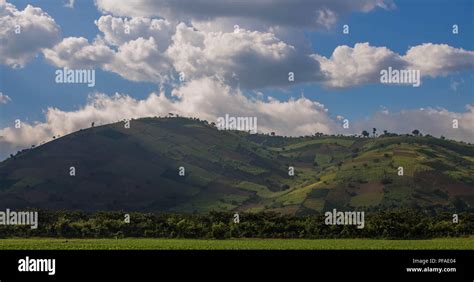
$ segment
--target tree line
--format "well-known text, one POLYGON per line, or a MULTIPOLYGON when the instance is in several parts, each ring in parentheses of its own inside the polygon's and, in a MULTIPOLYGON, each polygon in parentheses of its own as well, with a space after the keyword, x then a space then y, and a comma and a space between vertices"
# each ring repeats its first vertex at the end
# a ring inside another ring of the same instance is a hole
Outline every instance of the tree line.
POLYGON ((453 222, 453 213, 441 211, 435 214, 411 209, 390 210, 365 213, 365 228, 359 229, 353 225, 326 225, 324 213, 307 216, 284 215, 270 212, 252 213, 239 213, 239 224, 235 220, 235 212, 212 212, 205 214, 157 214, 132 212, 128 222, 125 212, 104 212, 88 213, 80 211, 39 211, 39 224, 37 229, 32 229, 28 226, 12 226, 0 225, 0 238, 19 237, 97 238, 116 238, 133 237, 166 238, 222 239, 235 238, 302 238, 311 239, 334 238, 369 238, 392 239, 420 239, 424 238, 470 236, 474 234, 474 213, 464 212, 458 214, 459 222, 453 222))

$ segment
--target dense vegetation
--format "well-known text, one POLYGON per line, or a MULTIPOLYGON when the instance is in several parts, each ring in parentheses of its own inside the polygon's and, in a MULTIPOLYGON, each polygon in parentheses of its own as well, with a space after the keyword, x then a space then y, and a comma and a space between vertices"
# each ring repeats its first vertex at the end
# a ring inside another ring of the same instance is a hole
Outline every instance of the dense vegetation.
POLYGON ((358 229, 354 226, 343 225, 325 225, 323 214, 304 216, 285 215, 274 213, 240 213, 240 223, 234 223, 234 213, 222 212, 213 212, 206 214, 170 214, 130 213, 130 223, 125 222, 125 214, 121 212, 108 212, 88 213, 77 211, 39 211, 39 228, 34 230, 27 226, 0 226, 0 237, 6 238, 15 237, 54 237, 77 238, 118 238, 129 237, 223 239, 230 238, 304 238, 309 239, 332 238, 373 238, 396 239, 414 239, 474 235, 474 213, 459 213, 459 223, 453 223, 452 213, 444 212, 428 212, 420 210, 402 209, 369 213, 365 214, 365 225, 364 229, 358 229))

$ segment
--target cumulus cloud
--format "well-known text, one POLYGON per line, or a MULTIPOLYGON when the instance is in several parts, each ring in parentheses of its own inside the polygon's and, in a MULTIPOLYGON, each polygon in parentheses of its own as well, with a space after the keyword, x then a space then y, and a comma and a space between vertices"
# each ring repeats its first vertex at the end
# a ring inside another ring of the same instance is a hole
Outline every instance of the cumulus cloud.
POLYGON ((377 8, 390 9, 394 7, 393 1, 377 0, 345 1, 339 0, 297 0, 293 1, 281 0, 264 1, 228 0, 217 1, 213 0, 164 0, 160 1, 144 0, 134 0, 121 3, 111 0, 96 0, 97 7, 104 13, 110 13, 118 16, 139 17, 160 17, 172 21, 212 21, 227 18, 233 19, 234 23, 250 21, 263 23, 268 26, 286 26, 316 28, 326 28, 332 26, 339 16, 352 12, 369 12, 377 8))
POLYGON ((323 105, 315 101, 312 101, 304 97, 294 98, 285 101, 281 101, 271 97, 265 100, 249 98, 242 94, 240 90, 230 87, 222 82, 207 78, 191 81, 180 87, 175 89, 172 93, 178 100, 173 105, 173 110, 185 116, 196 116, 212 121, 217 119, 217 117, 227 114, 235 116, 246 116, 257 117, 259 131, 268 132, 273 131, 282 135, 290 135, 297 136, 318 131, 327 133, 331 132, 331 128, 338 126, 329 116, 328 111, 323 105))
POLYGON ((109 44, 115 46, 120 46, 129 41, 138 39, 139 38, 143 38, 147 39, 151 37, 155 39, 158 49, 161 52, 165 51, 171 43, 171 38, 175 32, 175 25, 171 24, 167 21, 162 19, 138 18, 131 18, 131 19, 115 17, 108 15, 104 16, 101 16, 96 22, 97 27, 103 34, 105 41, 109 44))
POLYGON ((399 55, 384 47, 374 47, 369 45, 369 43, 358 43, 352 48, 345 45, 339 46, 335 49, 331 57, 327 58, 319 55, 313 55, 313 58, 320 62, 322 71, 326 74, 326 85, 330 87, 345 87, 370 83, 379 81, 380 75, 380 70, 390 66, 394 68, 404 68, 407 64, 401 59, 399 55))
POLYGON ((423 44, 410 48, 406 55, 402 56, 385 47, 372 46, 368 43, 357 43, 352 47, 344 45, 337 47, 329 58, 316 54, 308 54, 281 40, 271 32, 263 32, 241 29, 237 32, 203 32, 181 22, 175 29, 175 33, 171 36, 170 27, 152 31, 148 28, 154 23, 140 21, 134 25, 149 26, 138 28, 139 32, 133 35, 121 34, 124 23, 123 19, 117 19, 117 24, 112 24, 117 18, 105 18, 97 24, 105 31, 104 38, 100 37, 91 44, 84 38, 66 38, 51 49, 44 50, 45 58, 56 66, 84 68, 97 67, 117 73, 126 79, 136 81, 169 82, 173 74, 182 72, 187 80, 214 76, 233 86, 239 86, 249 89, 255 89, 269 87, 285 87, 297 83, 322 83, 331 88, 342 88, 380 82, 380 71, 388 68, 420 70, 421 77, 437 77, 474 68, 474 52, 441 44, 423 44), (287 79, 291 71, 294 75, 294 82, 287 79), (106 43, 117 45, 117 52, 106 43))
POLYGON ((11 100, 11 99, 8 95, 4 94, 1 91, 0 94, 0 104, 6 104, 10 102, 11 100))
POLYGON ((1 40, 0 49, 0 63, 14 67, 22 67, 30 60, 35 57, 40 50, 54 45, 59 39, 59 27, 51 17, 40 8, 39 9, 28 4, 24 10, 19 10, 13 5, 4 0, 0 0, 0 36, 1 40))
POLYGON ((241 29, 237 32, 202 32, 181 22, 175 29, 166 22, 161 20, 139 19, 125 20, 121 18, 101 17, 97 22, 98 28, 105 33, 91 44, 84 38, 69 37, 50 49, 44 51, 45 58, 53 64, 60 67, 81 68, 91 68, 96 67, 117 73, 128 80, 156 82, 170 82, 170 77, 174 74, 182 72, 187 80, 215 76, 234 86, 238 85, 245 88, 257 88, 283 86, 305 82, 317 81, 322 78, 318 61, 301 51, 277 38, 273 33, 241 29), (294 73, 294 82, 288 81, 289 71, 294 73), (124 33, 126 24, 130 29, 130 33, 124 33))
POLYGON ((80 37, 67 37, 51 49, 45 49, 43 52, 46 59, 51 63, 58 67, 79 68, 90 68, 101 67, 108 63, 113 59, 115 52, 107 46, 98 41, 90 44, 86 38, 80 37))
POLYGON ((117 52, 105 44, 100 38, 91 44, 85 38, 69 37, 64 39, 58 44, 51 49, 44 50, 44 57, 52 64, 59 67, 77 68, 79 69, 86 68, 91 69, 96 68, 100 68, 104 70, 114 72, 129 80, 134 81, 164 82, 168 80, 168 75, 171 71, 171 66, 169 60, 164 54, 160 52, 155 39, 152 37, 145 39, 141 37, 135 40, 129 41, 119 46, 117 52))
POLYGON ((419 69, 422 75, 432 77, 445 76, 451 73, 469 69, 474 67, 474 51, 468 51, 461 48, 455 48, 445 44, 438 44, 426 43, 418 46, 411 47, 403 58, 406 61, 410 64, 412 68, 419 69))
POLYGON ((146 0, 132 0, 126 3, 118 3, 112 0, 95 0, 96 5, 102 13, 134 18, 161 18, 175 26, 182 22, 203 32, 231 32, 237 27, 247 30, 266 32, 270 32, 286 42, 301 49, 309 46, 304 31, 308 29, 313 30, 333 28, 340 17, 354 12, 368 13, 376 9, 390 10, 396 7, 392 0, 360 0, 356 1, 336 0, 295 0, 291 1, 283 0, 264 1, 230 0, 217 1, 213 0, 162 0, 158 1, 146 0))
POLYGON ((173 71, 170 60, 168 57, 159 50, 158 44, 154 37, 149 37, 148 39, 140 38, 125 43, 119 47, 118 51, 110 62, 104 66, 104 69, 117 73, 128 80, 137 81, 145 81, 161 83, 169 81, 169 77, 173 71))
POLYGON ((421 77, 431 77, 444 76, 451 73, 473 68, 474 66, 474 52, 452 47, 445 44, 436 44, 428 43, 412 47, 407 51, 406 55, 402 56, 392 51, 385 47, 376 47, 372 46, 368 43, 357 43, 353 48, 345 45, 339 46, 335 49, 331 57, 327 58, 316 54, 311 56, 320 63, 321 69, 326 76, 325 83, 328 87, 347 87, 370 83, 375 83, 380 82, 380 71, 390 67, 394 69, 407 69, 420 70, 421 77))
POLYGON ((237 32, 204 32, 196 30, 182 23, 177 26, 176 33, 173 37, 173 42, 166 53, 172 61, 177 72, 183 72, 187 77, 197 78, 215 75, 222 78, 228 83, 234 85, 239 85, 246 88, 260 88, 270 86, 289 86, 288 73, 293 71, 296 83, 321 80, 318 62, 290 45, 278 39, 273 33, 253 31, 241 29, 237 32))

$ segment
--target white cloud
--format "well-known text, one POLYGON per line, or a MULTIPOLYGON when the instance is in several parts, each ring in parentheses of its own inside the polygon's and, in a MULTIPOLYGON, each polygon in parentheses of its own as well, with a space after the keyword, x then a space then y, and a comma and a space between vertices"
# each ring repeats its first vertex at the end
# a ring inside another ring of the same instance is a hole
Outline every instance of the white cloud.
POLYGON ((152 36, 147 39, 140 38, 125 43, 118 48, 118 51, 110 62, 105 65, 104 69, 117 73, 128 80, 137 81, 145 81, 161 83, 169 81, 169 77, 173 69, 172 68, 170 60, 167 56, 160 52, 157 42, 152 36))
POLYGON ((422 77, 431 77, 444 76, 454 72, 470 69, 474 67, 474 52, 452 47, 445 44, 436 44, 428 43, 412 47, 408 50, 406 55, 402 56, 392 51, 385 47, 376 47, 372 46, 368 43, 357 43, 353 48, 343 45, 336 48, 330 58, 318 55, 313 55, 313 58, 320 62, 322 71, 325 73, 327 78, 325 84, 329 87, 347 87, 380 82, 380 71, 389 67, 396 69, 410 69, 419 70, 422 77))
POLYGON ((128 80, 156 82, 160 83, 169 82, 172 75, 183 71, 186 80, 215 76, 234 86, 240 85, 245 88, 256 88, 285 86, 297 83, 316 81, 321 79, 318 62, 294 47, 278 39, 273 33, 253 31, 242 29, 237 32, 202 32, 181 23, 174 29, 167 22, 144 19, 134 19, 127 21, 120 18, 101 17, 97 23, 98 27, 104 32, 104 36, 100 37, 91 44, 84 38, 69 37, 50 49, 44 50, 45 59, 58 67, 83 68, 99 68, 117 73, 128 80), (288 72, 294 72, 295 82, 288 82, 288 72), (127 24, 131 27, 130 34, 124 33, 123 28, 127 24), (106 44, 118 46, 116 51, 106 44))
POLYGON ((372 83, 379 81, 380 75, 380 70, 390 66, 397 68, 404 67, 406 63, 402 61, 399 55, 384 47, 374 47, 369 45, 369 43, 358 43, 352 48, 345 45, 339 46, 335 49, 332 55, 329 59, 323 56, 313 55, 313 58, 320 62, 322 71, 327 75, 326 85, 330 87, 344 87, 372 83))
POLYGON ((163 82, 168 80, 168 76, 172 69, 168 58, 163 54, 159 50, 156 40, 152 37, 145 39, 141 37, 135 40, 129 41, 119 46, 117 52, 105 44, 100 37, 91 44, 84 37, 68 37, 55 46, 51 49, 44 50, 44 55, 47 60, 54 65, 59 67, 78 68, 78 69, 87 68, 91 69, 98 68, 108 71, 114 72, 129 80, 136 81, 163 82))
POLYGON ((107 46, 103 44, 99 41, 95 41, 93 44, 89 44, 88 39, 81 37, 67 37, 51 49, 45 49, 43 52, 46 59, 51 63, 58 67, 79 68, 93 68, 103 66, 108 63, 113 59, 115 52, 107 46))
POLYGON ((174 73, 183 72, 187 80, 213 76, 223 80, 226 84, 251 89, 270 87, 284 87, 300 83, 322 83, 331 88, 342 88, 380 82, 380 71, 387 68, 420 70, 422 77, 446 76, 450 73, 463 71, 474 67, 474 52, 456 48, 443 44, 424 44, 410 48, 406 55, 402 56, 384 47, 375 47, 367 43, 358 43, 351 47, 344 45, 337 47, 329 58, 315 54, 308 54, 281 40, 272 33, 241 29, 237 32, 204 32, 181 23, 174 29, 162 21, 154 23, 149 19, 131 20, 129 25, 137 27, 136 33, 122 34, 122 29, 126 20, 102 16, 98 23, 99 28, 104 31, 104 38, 100 37, 91 44, 84 38, 68 37, 52 48, 43 50, 46 59, 56 66, 76 68, 92 68, 97 67, 117 73, 126 79, 134 81, 169 82, 174 73), (289 72, 294 72, 295 82, 288 81, 289 72), (107 43, 118 46, 116 51, 107 45, 107 43), (171 36, 172 29, 176 32, 171 36))
POLYGON ((59 39, 59 27, 51 17, 40 8, 27 5, 25 9, 21 11, 17 9, 14 5, 8 3, 4 0, 0 0, 0 36, 1 40, 0 49, 0 63, 14 67, 22 67, 30 60, 35 57, 40 50, 54 45, 59 39))
POLYGON ((291 135, 295 136, 309 133, 313 133, 317 131, 327 133, 331 132, 331 128, 337 126, 331 119, 328 114, 328 110, 321 104, 303 97, 297 98, 291 98, 286 101, 281 101, 270 97, 266 100, 248 98, 241 93, 239 89, 235 90, 221 82, 208 78, 202 78, 202 79, 191 81, 173 91, 173 96, 177 97, 178 101, 173 104, 174 111, 186 116, 195 116, 212 121, 226 114, 233 116, 253 116, 257 117, 259 131, 268 132, 274 131, 279 134, 284 135, 291 135))
POLYGON ((166 50, 171 43, 171 38, 175 31, 175 25, 168 22, 168 21, 160 19, 140 18, 130 18, 132 19, 113 17, 109 15, 105 16, 101 16, 96 22, 98 29, 103 33, 105 41, 109 44, 115 46, 120 46, 129 41, 141 38, 147 39, 153 37, 157 45, 159 51, 162 52, 166 50))
POLYGON ((177 72, 182 72, 190 79, 216 75, 232 85, 239 85, 245 88, 260 88, 270 86, 286 86, 295 83, 314 81, 320 79, 319 65, 317 61, 312 59, 292 46, 278 39, 273 33, 253 31, 241 29, 237 32, 204 32, 196 30, 182 23, 177 26, 176 33, 173 37, 173 43, 166 52, 168 56, 173 62, 174 67, 177 72), (288 82, 288 72, 295 72, 295 82, 288 82))
POLYGON ((300 83, 324 83, 327 87, 336 88, 349 87, 380 82, 380 71, 387 68, 420 70, 422 77, 431 77, 442 76, 474 67, 474 52, 455 48, 447 45, 425 44, 410 48, 406 55, 402 56, 384 47, 375 47, 367 43, 358 43, 351 47, 343 45, 336 48, 330 58, 314 54, 308 54, 281 40, 271 32, 250 31, 242 28, 237 32, 203 32, 181 22, 174 30, 164 21, 154 22, 148 19, 130 20, 130 25, 136 27, 134 35, 122 33, 126 20, 109 17, 102 17, 97 24, 104 32, 104 37, 99 37, 91 44, 84 38, 66 38, 51 49, 44 50, 45 58, 55 65, 80 68, 97 67, 117 73, 126 79, 134 81, 146 81, 159 83, 170 82, 176 73, 184 73, 186 81, 206 77, 217 77, 227 84, 248 89, 255 89, 269 87, 284 87, 300 83), (294 72, 295 82, 289 82, 288 77, 290 72, 294 72), (106 43, 118 46, 116 51, 106 43), (171 37, 172 29, 176 32, 171 37))
POLYGON ((474 51, 468 51, 461 48, 455 48, 445 44, 440 44, 427 43, 417 46, 411 47, 407 52, 403 59, 410 63, 412 68, 419 69, 423 76, 437 77, 438 76, 445 76, 451 73, 473 68, 474 66, 474 51))
POLYGON ((4 94, 1 91, 0 94, 0 104, 6 104, 10 102, 11 100, 11 99, 8 95, 4 94))

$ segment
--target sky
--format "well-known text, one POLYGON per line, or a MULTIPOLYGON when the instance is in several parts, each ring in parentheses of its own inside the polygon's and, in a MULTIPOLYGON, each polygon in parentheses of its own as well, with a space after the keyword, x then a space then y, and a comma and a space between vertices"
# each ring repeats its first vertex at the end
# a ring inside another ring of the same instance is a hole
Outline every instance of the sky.
POLYGON ((423 133, 474 143, 474 1, 453 0, 363 0, 359 1, 325 0, 266 1, 194 0, 155 1, 145 0, 117 1, 110 0, 56 1, 0 1, 0 160, 20 149, 31 147, 89 126, 93 122, 99 125, 130 118, 165 115, 170 112, 211 121, 226 115, 258 118, 258 131, 291 136, 309 135, 319 132, 330 134, 359 134, 363 130, 375 127, 380 131, 408 133, 417 128, 423 133), (95 84, 92 88, 83 83, 56 83, 56 70, 95 70, 95 84), (419 71, 420 87, 413 87, 413 83, 381 83, 381 71, 389 69, 419 71), (350 122, 348 129, 342 126, 344 119, 350 122), (294 74, 294 81, 289 81, 289 72, 294 74), (458 121, 458 127, 453 128, 453 119, 458 121), (21 124, 18 129, 14 123, 19 120, 21 124))

